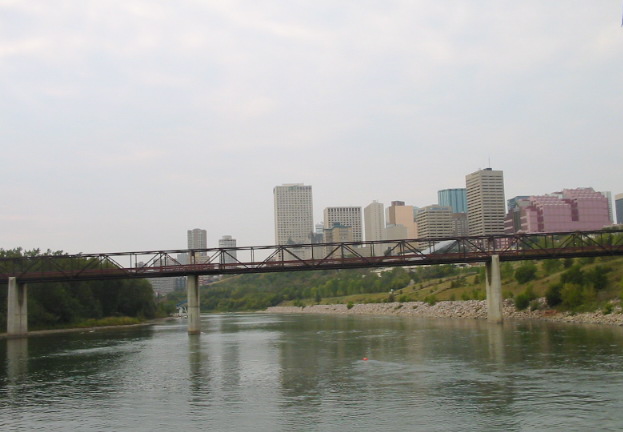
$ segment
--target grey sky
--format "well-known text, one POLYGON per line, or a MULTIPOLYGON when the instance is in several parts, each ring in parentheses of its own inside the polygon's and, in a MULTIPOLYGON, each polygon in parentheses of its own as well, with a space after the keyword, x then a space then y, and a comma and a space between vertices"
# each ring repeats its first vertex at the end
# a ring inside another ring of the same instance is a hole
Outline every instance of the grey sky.
POLYGON ((464 187, 465 175, 489 164, 504 171, 507 198, 584 186, 614 193, 623 192, 623 34, 620 1, 464 0, 239 1, 77 0, 0 0, 0 141, 3 162, 0 198, 0 246, 87 252, 184 248, 187 228, 207 228, 210 247, 225 233, 234 236, 242 246, 274 243, 272 187, 297 182, 313 185, 315 221, 319 222, 325 207, 402 200, 419 207, 435 203, 438 189, 464 187))

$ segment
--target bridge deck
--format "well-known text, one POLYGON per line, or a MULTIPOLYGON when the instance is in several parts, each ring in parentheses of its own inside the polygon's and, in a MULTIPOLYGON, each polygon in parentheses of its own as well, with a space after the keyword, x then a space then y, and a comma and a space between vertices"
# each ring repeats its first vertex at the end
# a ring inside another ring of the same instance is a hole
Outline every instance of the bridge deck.
POLYGON ((226 248, 219 248, 67 255, 44 255, 0 258, 0 283, 6 283, 9 277, 15 277, 22 283, 140 278, 153 278, 195 275, 212 275, 336 269, 486 262, 495 254, 502 261, 623 255, 623 230, 606 231, 504 235, 480 237, 465 237, 434 239, 412 239, 383 241, 311 244, 226 248), (186 256, 191 263, 181 260, 180 255, 186 256))

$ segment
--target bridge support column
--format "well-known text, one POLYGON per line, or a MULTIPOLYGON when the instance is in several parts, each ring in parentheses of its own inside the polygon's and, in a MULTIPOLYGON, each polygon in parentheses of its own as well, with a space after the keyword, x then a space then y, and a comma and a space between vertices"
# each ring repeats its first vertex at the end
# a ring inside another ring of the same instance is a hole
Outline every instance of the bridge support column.
POLYGON ((187 307, 188 321, 188 335, 200 334, 200 312, 199 289, 199 277, 196 275, 187 276, 187 295, 188 303, 187 307))
POLYGON ((495 323, 502 323, 503 319, 502 310, 502 290, 500 269, 499 256, 494 254, 486 264, 486 292, 488 321, 495 323))
POLYGON ((28 332, 27 299, 27 284, 19 284, 15 277, 10 277, 8 283, 7 321, 7 337, 22 337, 27 336, 28 332))

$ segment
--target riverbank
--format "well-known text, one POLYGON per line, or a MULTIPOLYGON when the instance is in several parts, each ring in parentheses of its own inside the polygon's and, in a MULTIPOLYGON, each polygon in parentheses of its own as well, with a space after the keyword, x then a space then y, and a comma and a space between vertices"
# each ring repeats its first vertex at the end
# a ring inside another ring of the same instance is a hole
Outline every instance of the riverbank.
MULTIPOLYGON (((167 321, 177 319, 170 317, 160 318, 143 322, 131 324, 110 325, 104 326, 81 327, 43 330, 28 331, 27 337, 36 336, 41 336, 65 333, 75 333, 80 332, 87 333, 91 332, 132 328, 148 326, 167 321)), ((5 339, 8 337, 7 333, 0 333, 0 339, 5 339)))
MULTIPOLYGON (((382 303, 354 304, 351 308, 344 304, 305 306, 307 307, 281 306, 269 307, 264 311, 270 313, 298 313, 321 314, 366 315, 390 315, 441 318, 486 319, 487 315, 486 301, 470 300, 466 301, 440 301, 432 305, 424 302, 382 303)), ((528 310, 518 311, 511 300, 505 300, 503 306, 503 319, 534 320, 541 320, 574 323, 609 325, 623 326, 623 314, 620 306, 616 306, 612 313, 606 314, 600 311, 583 313, 559 312, 551 309, 540 309, 532 311, 528 310)), ((545 305, 545 300, 540 298, 541 305, 545 305)))

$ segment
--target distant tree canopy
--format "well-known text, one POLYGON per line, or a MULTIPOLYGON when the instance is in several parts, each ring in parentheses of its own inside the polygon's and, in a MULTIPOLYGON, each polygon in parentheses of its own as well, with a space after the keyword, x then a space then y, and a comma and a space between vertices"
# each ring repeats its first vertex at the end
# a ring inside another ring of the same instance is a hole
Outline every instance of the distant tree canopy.
MULTIPOLYGON (((114 316, 124 316, 144 318, 153 318, 156 313, 155 299, 151 285, 145 280, 126 280, 74 282, 36 283, 28 284, 28 314, 29 328, 48 328, 58 326, 66 326, 88 319, 95 319, 114 316)), ((40 250, 26 251, 19 248, 11 250, 0 250, 0 257, 41 256, 40 250)), ((7 293, 6 289, 0 289, 0 324, 2 329, 6 329, 6 315, 7 293)), ((46 255, 62 255, 62 252, 56 252, 46 251, 46 255)))
MULTIPOLYGON (((201 311, 234 311, 259 310, 276 305, 284 301, 299 301, 305 299, 319 303, 323 298, 347 296, 356 294, 385 293, 402 289, 410 284, 436 278, 453 276, 465 271, 473 272, 473 269, 465 270, 453 265, 439 265, 410 269, 398 267, 377 273, 371 269, 331 270, 238 275, 224 278, 220 281, 202 289, 201 296, 201 311)), ((171 302, 181 301, 186 297, 184 292, 175 292, 168 297, 171 302)))

